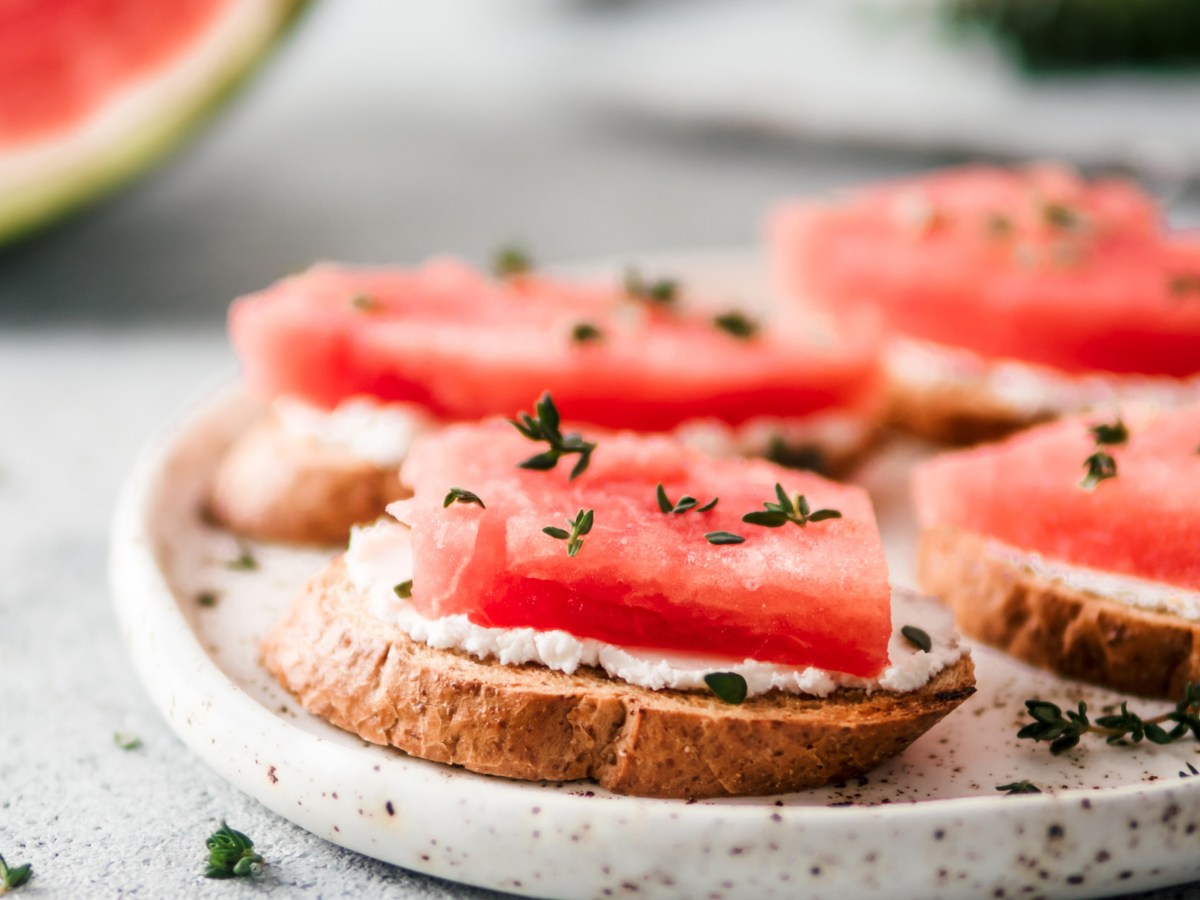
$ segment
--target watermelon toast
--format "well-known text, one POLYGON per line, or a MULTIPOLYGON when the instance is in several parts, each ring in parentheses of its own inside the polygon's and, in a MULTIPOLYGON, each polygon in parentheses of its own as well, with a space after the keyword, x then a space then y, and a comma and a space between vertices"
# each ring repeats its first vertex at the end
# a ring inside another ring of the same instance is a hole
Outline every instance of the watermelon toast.
POLYGON ((918 577, 924 590, 947 601, 966 633, 1038 666, 1125 691, 1148 696, 1178 697, 1189 682, 1200 682, 1200 505, 1190 493, 1200 484, 1200 405, 1169 411, 1127 408, 1124 418, 1074 417, 1035 428, 997 444, 941 454, 920 465, 914 475, 915 501, 922 531, 918 577))
POLYGON ((741 312, 715 314, 684 305, 674 282, 627 275, 624 283, 581 283, 539 275, 510 258, 504 275, 488 277, 459 262, 441 258, 413 270, 319 267, 236 302, 230 312, 230 333, 251 395, 271 403, 271 414, 233 448, 215 478, 211 505, 218 518, 235 530, 263 538, 300 542, 342 542, 353 523, 376 518, 399 493, 395 472, 414 435, 442 423, 506 414, 547 389, 573 410, 576 421, 607 427, 672 433, 715 452, 818 456, 835 468, 861 455, 874 437, 878 339, 874 331, 843 339, 830 324, 815 318, 788 332, 767 327, 741 312))
POLYGON ((553 403, 545 397, 516 430, 497 419, 454 425, 416 439, 401 472, 414 495, 389 505, 390 518, 355 530, 348 549, 314 579, 263 641, 262 658, 269 671, 312 712, 370 741, 478 772, 530 780, 594 779, 614 792, 667 797, 699 797, 792 791, 856 775, 896 754, 974 692, 973 668, 944 608, 899 591, 896 608, 871 504, 863 490, 759 460, 713 458, 664 436, 602 431, 562 435, 553 403))
POLYGON ((1200 400, 1200 234, 1165 231, 1157 204, 1123 180, 1085 181, 1067 169, 1043 165, 1024 169, 964 168, 864 189, 836 202, 794 201, 780 206, 769 221, 769 237, 778 286, 797 305, 825 305, 844 310, 872 309, 882 317, 889 335, 884 356, 891 420, 897 425, 938 440, 963 444, 998 437, 1025 425, 1116 401, 1175 405, 1200 400))

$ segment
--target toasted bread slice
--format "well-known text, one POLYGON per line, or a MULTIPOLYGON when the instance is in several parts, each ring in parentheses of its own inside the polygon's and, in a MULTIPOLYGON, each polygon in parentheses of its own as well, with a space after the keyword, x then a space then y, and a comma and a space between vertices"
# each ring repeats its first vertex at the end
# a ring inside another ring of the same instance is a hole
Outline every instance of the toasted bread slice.
POLYGON ((370 615, 339 557, 312 581, 262 643, 263 665, 310 711, 373 743, 391 745, 412 755, 484 773, 518 779, 563 781, 593 779, 614 792, 655 797, 691 798, 788 792, 853 777, 897 754, 974 692, 973 665, 967 655, 916 691, 904 694, 842 690, 824 700, 772 692, 734 707, 707 693, 642 689, 587 668, 570 675, 535 665, 507 666, 414 642, 403 631, 370 615))
POLYGON ((1055 582, 1035 574, 1018 563, 987 551, 985 537, 943 526, 928 529, 922 534, 918 557, 918 578, 923 590, 949 604, 963 633, 1001 649, 1033 665, 1124 692, 1151 697, 1178 698, 1187 683, 1200 680, 1200 624, 1168 614, 1139 609, 1055 582))
POLYGON ((948 380, 936 383, 920 383, 892 375, 886 383, 886 419, 889 425, 922 438, 944 444, 966 446, 1002 438, 1016 431, 1053 418, 1054 414, 1046 409, 1033 412, 1017 409, 999 399, 975 382, 948 380))
POLYGON ((398 467, 385 467, 356 457, 346 450, 294 434, 272 415, 257 422, 231 446, 215 472, 207 504, 213 516, 232 531, 260 539, 300 544, 344 544, 352 525, 377 519, 390 501, 410 496, 399 481, 398 467))

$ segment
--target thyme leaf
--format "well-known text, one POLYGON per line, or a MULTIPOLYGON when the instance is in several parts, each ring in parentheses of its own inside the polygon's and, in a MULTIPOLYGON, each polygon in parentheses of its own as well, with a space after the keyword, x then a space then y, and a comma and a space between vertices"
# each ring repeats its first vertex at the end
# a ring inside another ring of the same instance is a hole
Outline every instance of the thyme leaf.
POLYGON ((567 523, 572 526, 570 531, 554 526, 547 526, 542 529, 543 533, 557 540, 567 540, 567 555, 572 558, 577 555, 584 543, 584 538, 592 529, 594 522, 594 510, 590 509, 586 510, 580 509, 574 519, 567 518, 567 523))
POLYGON ((1097 423, 1088 429, 1093 434, 1097 446, 1126 444, 1129 437, 1129 431, 1122 418, 1118 417, 1113 423, 1097 423))
POLYGON ((763 502, 764 510, 750 512, 742 517, 742 522, 771 528, 780 527, 788 522, 792 522, 801 527, 806 527, 808 523, 841 518, 840 511, 829 509, 812 510, 805 496, 800 494, 790 497, 780 483, 776 483, 775 488, 777 502, 763 502))
POLYGON ((927 632, 915 626, 910 625, 906 625, 901 628, 901 634, 913 645, 923 652, 928 653, 932 651, 932 641, 927 632))
POLYGON ((624 281, 624 289, 627 297, 658 307, 670 307, 678 300, 679 284, 677 280, 668 278, 649 280, 644 277, 637 268, 630 266, 625 270, 624 281))
POLYGON ((451 487, 449 491, 446 495, 443 502, 443 508, 449 507, 452 503, 475 504, 482 508, 486 508, 485 504, 478 495, 470 491, 457 487, 451 487))
POLYGON ((399 599, 411 599, 412 594, 413 580, 409 579, 395 585, 392 590, 399 599))
POLYGON ((1083 466, 1086 470, 1085 476, 1079 485, 1086 490, 1094 490, 1100 482, 1117 477, 1117 469, 1115 460, 1110 454, 1102 450, 1098 450, 1085 459, 1083 466))
POLYGON ((514 244, 508 244, 499 248, 493 255, 492 268, 495 275, 501 278, 509 278, 530 273, 534 268, 534 264, 530 255, 524 248, 514 244))
POLYGON ((659 508, 665 514, 673 513, 678 514, 683 513, 691 509, 695 509, 699 512, 706 512, 715 506, 719 498, 715 497, 709 503, 698 507, 698 499, 685 494, 676 502, 670 501, 663 485, 659 483, 656 490, 656 497, 659 508))
POLYGON ((1050 751, 1056 755, 1076 746, 1084 734, 1103 736, 1108 744, 1138 743, 1145 739, 1157 744, 1171 743, 1190 735, 1200 739, 1200 682, 1191 682, 1185 688, 1182 697, 1171 711, 1149 718, 1144 718, 1128 710, 1127 703, 1123 702, 1119 712, 1098 717, 1093 724, 1088 715, 1086 703, 1080 702, 1076 710, 1063 710, 1054 703, 1034 699, 1025 701, 1026 710, 1033 720, 1018 731, 1017 738, 1050 742, 1050 751))
POLYGON ((9 866, 1 855, 0 857, 0 895, 20 887, 28 882, 32 876, 32 865, 27 863, 19 866, 9 866))
POLYGON ((988 215, 985 219, 985 229, 988 235, 994 238, 1003 238, 1011 236, 1014 231, 1014 226, 1011 218, 1003 213, 993 212, 988 215))
POLYGON ((710 544, 717 545, 726 545, 739 544, 744 542, 745 538, 739 535, 723 531, 713 531, 705 534, 705 538, 710 544))
POLYGON ((1038 794, 1042 793, 1041 789, 1028 780, 1023 780, 996 786, 996 791, 1002 791, 1009 795, 1026 794, 1038 794))
POLYGON ((535 404, 536 417, 520 411, 516 420, 508 420, 522 435, 533 441, 544 441, 549 445, 549 449, 517 464, 519 468, 541 471, 553 470, 563 455, 579 454, 579 458, 569 476, 572 481, 586 470, 597 444, 585 441, 578 433, 562 434, 560 430, 560 415, 547 391, 535 404))
POLYGON ((226 568, 235 571, 252 571, 258 569, 258 562, 249 549, 243 546, 239 548, 240 552, 238 557, 226 563, 226 568))
POLYGON ((754 319, 740 311, 734 310, 713 317, 714 326, 736 338, 748 340, 757 336, 761 328, 760 324, 754 319))
POLYGON ((723 702, 733 705, 738 705, 745 701, 748 691, 747 682, 742 675, 732 672, 715 672, 704 675, 704 680, 709 689, 723 702))
POLYGON ((604 336, 602 331, 596 326, 588 322, 580 322, 573 326, 571 334, 572 343, 583 344, 602 340, 604 336))
POLYGON ((1076 208, 1063 203, 1047 202, 1041 206, 1041 215, 1045 224, 1053 228, 1064 231, 1080 231, 1085 229, 1088 223, 1084 214, 1076 208))
POLYGON ((223 820, 220 828, 206 840, 206 846, 209 852, 208 865, 205 873, 205 877, 221 879, 254 875, 261 873, 265 861, 262 856, 253 851, 254 843, 248 836, 231 828, 223 820))
POLYGON ((131 751, 142 747, 142 740, 136 735, 116 731, 113 735, 113 743, 120 749, 126 751, 131 751))

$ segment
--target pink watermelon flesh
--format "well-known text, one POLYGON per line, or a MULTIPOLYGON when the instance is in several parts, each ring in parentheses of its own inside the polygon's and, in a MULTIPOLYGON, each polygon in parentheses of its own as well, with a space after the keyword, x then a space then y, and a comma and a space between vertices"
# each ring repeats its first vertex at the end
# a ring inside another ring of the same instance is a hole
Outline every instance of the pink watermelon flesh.
POLYGON ((411 528, 414 565, 412 602, 428 618, 463 613, 480 626, 558 629, 621 646, 819 667, 868 677, 877 675, 888 662, 890 595, 885 558, 870 502, 864 491, 762 462, 709 459, 662 438, 602 433, 587 436, 600 444, 586 473, 569 482, 570 457, 548 473, 520 469, 515 465, 540 449, 506 423, 494 420, 474 425, 457 425, 417 440, 401 473, 416 494, 388 509, 411 528), (772 529, 743 523, 742 515, 773 499, 776 482, 807 497, 813 508, 837 508, 844 518, 772 529), (594 526, 575 558, 567 555, 567 544, 541 532, 548 525, 566 528, 580 509, 594 509, 594 526), (659 482, 673 501, 688 493, 703 504, 718 495, 718 506, 707 512, 663 513, 655 498, 659 482), (476 492, 487 506, 442 503, 451 486, 476 492), (745 536, 745 544, 710 545, 704 534, 723 530, 745 536))
POLYGON ((1193 492, 1200 489, 1200 406, 1172 412, 1130 414, 1126 420, 1131 436, 1126 444, 1106 448, 1117 464, 1117 475, 1088 491, 1078 486, 1085 473, 1084 460, 1097 449, 1089 426, 1104 420, 1100 417, 1077 418, 1033 429, 999 444, 940 455, 918 467, 914 477, 916 508, 921 526, 948 525, 1073 565, 1123 574, 1200 590, 1200 502, 1193 492))
POLYGON ((0 4, 0 86, 0 147, 14 146, 71 130, 112 97, 169 63, 204 33, 231 0, 173 0, 163 3, 145 0, 8 0, 0 4))
POLYGON ((546 389, 578 420, 605 426, 659 431, 696 417, 711 416, 734 425, 760 415, 795 417, 826 409, 858 408, 870 402, 875 387, 877 334, 873 332, 830 344, 800 329, 770 330, 748 341, 718 330, 707 315, 647 309, 609 286, 584 286, 528 276, 504 282, 492 281, 457 263, 439 260, 414 271, 319 268, 237 301, 230 312, 230 331, 249 388, 264 399, 287 394, 328 408, 353 395, 419 403, 448 420, 513 414, 546 389), (583 344, 572 339, 573 328, 582 322, 597 326, 605 337, 583 344))
POLYGON ((890 330, 915 338, 968 349, 985 357, 1018 359, 1071 372, 1098 371, 1186 376, 1200 371, 1200 235, 1164 232, 1155 203, 1128 184, 1118 181, 1085 182, 1065 170, 1045 167, 1016 171, 977 167, 958 170, 868 189, 841 203, 792 202, 776 210, 769 225, 773 258, 783 292, 798 302, 826 303, 845 310, 864 304, 882 311, 890 330))

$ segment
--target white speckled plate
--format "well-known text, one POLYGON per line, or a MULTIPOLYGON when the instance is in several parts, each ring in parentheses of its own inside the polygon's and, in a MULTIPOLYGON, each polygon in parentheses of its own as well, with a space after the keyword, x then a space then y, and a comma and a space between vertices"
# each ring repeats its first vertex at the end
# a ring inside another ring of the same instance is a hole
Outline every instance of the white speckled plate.
MULTIPOLYGON (((223 776, 282 815, 330 841, 386 861, 441 877, 524 894, 563 897, 674 895, 696 897, 1091 897, 1200 880, 1200 777, 1180 778, 1189 761, 1200 767, 1200 748, 1191 740, 1164 747, 1110 748, 1096 741, 1056 759, 1042 746, 1015 740, 1024 698, 1037 696, 1070 705, 1084 698, 1095 711, 1122 698, 1028 669, 984 648, 975 650, 980 693, 899 757, 854 783, 778 797, 688 803, 612 796, 585 784, 523 784, 469 773, 364 743, 301 711, 257 666, 257 640, 306 577, 318 568, 328 553, 242 543, 201 519, 203 489, 223 448, 259 411, 233 388, 211 399, 149 447, 123 492, 114 527, 111 570, 116 606, 129 647, 147 690, 182 740, 223 776), (995 786, 1028 778, 1046 792, 1039 795, 1004 796, 995 786), (253 570, 229 567, 245 550, 258 562, 253 570)), ((865 476, 876 495, 895 580, 911 578, 911 527, 907 524, 903 471, 915 448, 898 448, 879 460, 865 476)), ((711 284, 745 285, 746 258, 690 269, 711 284)))

